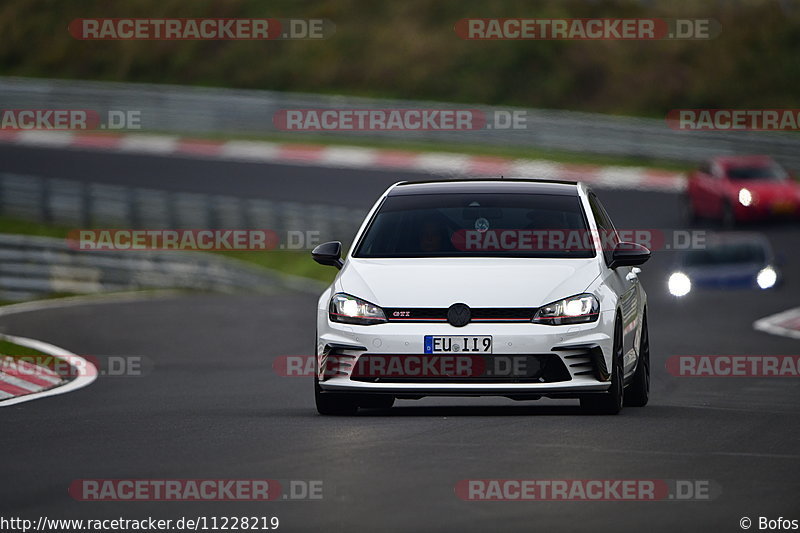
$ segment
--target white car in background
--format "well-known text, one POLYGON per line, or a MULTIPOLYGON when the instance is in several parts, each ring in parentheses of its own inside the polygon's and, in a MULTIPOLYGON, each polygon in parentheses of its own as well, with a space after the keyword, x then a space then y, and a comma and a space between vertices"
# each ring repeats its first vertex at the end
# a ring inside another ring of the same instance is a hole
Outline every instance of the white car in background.
POLYGON ((646 296, 636 274, 651 252, 636 243, 619 242, 613 223, 595 194, 580 183, 522 179, 475 179, 400 183, 391 186, 370 210, 344 260, 341 242, 323 243, 311 252, 317 263, 339 267, 340 272, 318 301, 314 388, 317 410, 322 414, 351 414, 362 408, 390 408, 396 399, 416 399, 427 396, 502 396, 514 399, 578 398, 582 407, 596 413, 616 414, 625 406, 643 406, 648 402, 650 380, 646 296))

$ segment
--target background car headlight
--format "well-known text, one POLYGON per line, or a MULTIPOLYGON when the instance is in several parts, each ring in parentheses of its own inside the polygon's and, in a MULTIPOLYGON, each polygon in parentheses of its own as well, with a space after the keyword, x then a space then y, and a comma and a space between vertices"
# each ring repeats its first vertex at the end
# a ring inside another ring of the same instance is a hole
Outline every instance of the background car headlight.
POLYGON ((766 289, 770 288, 774 286, 777 280, 777 273, 772 267, 768 266, 758 272, 756 280, 758 285, 761 289, 766 289))
POLYGON ((543 306, 537 311, 532 320, 535 323, 551 325, 560 325, 584 323, 592 322, 597 320, 599 315, 599 301, 594 295, 588 294, 583 294, 557 301, 543 306))
POLYGON ((675 272, 668 278, 668 287, 669 291, 673 296, 680 297, 684 296, 691 291, 692 286, 690 278, 685 274, 681 272, 675 272))
POLYGON ((740 204, 745 207, 750 206, 753 202, 753 197, 752 192, 745 188, 742 188, 738 194, 738 199, 740 204))
POLYGON ((363 300, 343 293, 337 293, 331 299, 329 306, 329 317, 331 321, 335 322, 364 325, 383 323, 387 321, 383 310, 379 307, 363 300))

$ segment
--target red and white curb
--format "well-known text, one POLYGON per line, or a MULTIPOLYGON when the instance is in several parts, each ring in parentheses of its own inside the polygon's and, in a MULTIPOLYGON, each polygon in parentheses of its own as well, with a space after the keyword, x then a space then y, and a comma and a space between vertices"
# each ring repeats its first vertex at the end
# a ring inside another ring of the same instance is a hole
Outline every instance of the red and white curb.
MULTIPOLYGON (((63 360, 74 368, 75 378, 69 381, 63 380, 51 388, 43 387, 36 391, 24 386, 20 387, 27 392, 9 397, 0 397, 0 408, 37 399, 71 392, 91 384, 98 377, 98 368, 86 359, 57 346, 41 341, 17 336, 0 334, 0 338, 63 360)), ((0 317, 29 312, 95 304, 120 303, 127 303, 171 297, 180 293, 174 290, 143 292, 128 292, 83 296, 74 296, 18 303, 0 307, 0 317)), ((15 381, 3 375, 4 366, 0 366, 0 380, 7 383, 15 381)), ((40 366, 34 370, 41 370, 40 366)), ((11 378, 18 377, 11 374, 11 378)), ((28 370, 26 367, 19 370, 28 370)))
POLYGON ((59 385, 65 381, 61 376, 49 368, 7 356, 0 356, 0 401, 15 397, 42 391, 59 385))
POLYGON ((279 163, 339 168, 356 168, 422 172, 434 174, 460 176, 488 176, 525 177, 582 181, 598 187, 606 188, 679 192, 685 188, 685 178, 681 173, 640 167, 605 166, 555 163, 551 161, 435 152, 420 152, 347 146, 331 146, 295 143, 276 143, 260 141, 222 141, 142 134, 121 134, 28 130, 0 130, 0 142, 22 145, 145 154, 208 158, 234 161, 279 163))
POLYGON ((93 364, 77 355, 54 345, 38 340, 10 335, 0 335, 2 339, 63 360, 80 370, 74 379, 66 380, 48 368, 20 361, 15 364, 3 361, 0 367, 0 407, 4 407, 41 398, 67 393, 89 385, 97 378, 97 370, 93 364))
POLYGON ((758 320, 753 324, 754 329, 775 335, 779 335, 797 339, 800 339, 800 307, 796 307, 758 320))

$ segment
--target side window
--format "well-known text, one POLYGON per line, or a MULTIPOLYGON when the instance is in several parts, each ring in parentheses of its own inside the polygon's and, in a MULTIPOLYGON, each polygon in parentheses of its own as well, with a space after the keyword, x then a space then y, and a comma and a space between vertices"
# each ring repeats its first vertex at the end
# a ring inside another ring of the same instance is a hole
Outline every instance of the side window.
POLYGON ((711 170, 709 162, 705 162, 699 166, 698 170, 699 172, 704 174, 709 175, 711 174, 711 170))
POLYGON ((593 193, 589 193, 589 202, 599 230, 603 255, 605 260, 606 264, 610 264, 612 257, 613 248, 619 241, 616 230, 610 218, 597 197, 593 193))
POLYGON ((711 175, 716 179, 720 179, 723 177, 724 173, 722 167, 718 164, 713 164, 711 167, 711 175))

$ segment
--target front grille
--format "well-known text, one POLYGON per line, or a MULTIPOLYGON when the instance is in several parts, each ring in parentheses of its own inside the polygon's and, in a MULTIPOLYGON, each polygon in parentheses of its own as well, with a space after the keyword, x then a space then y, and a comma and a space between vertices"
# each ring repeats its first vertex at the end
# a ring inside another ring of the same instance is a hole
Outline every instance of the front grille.
MULTIPOLYGON (((471 322, 500 323, 531 322, 537 308, 471 308, 471 322)), ((412 323, 447 322, 448 308, 384 308, 388 322, 408 322, 412 323)))
POLYGON ((560 357, 554 354, 505 354, 483 355, 455 354, 381 354, 365 353, 360 356, 351 371, 350 379, 354 381, 374 383, 474 383, 547 383, 569 381, 572 377, 560 357))

